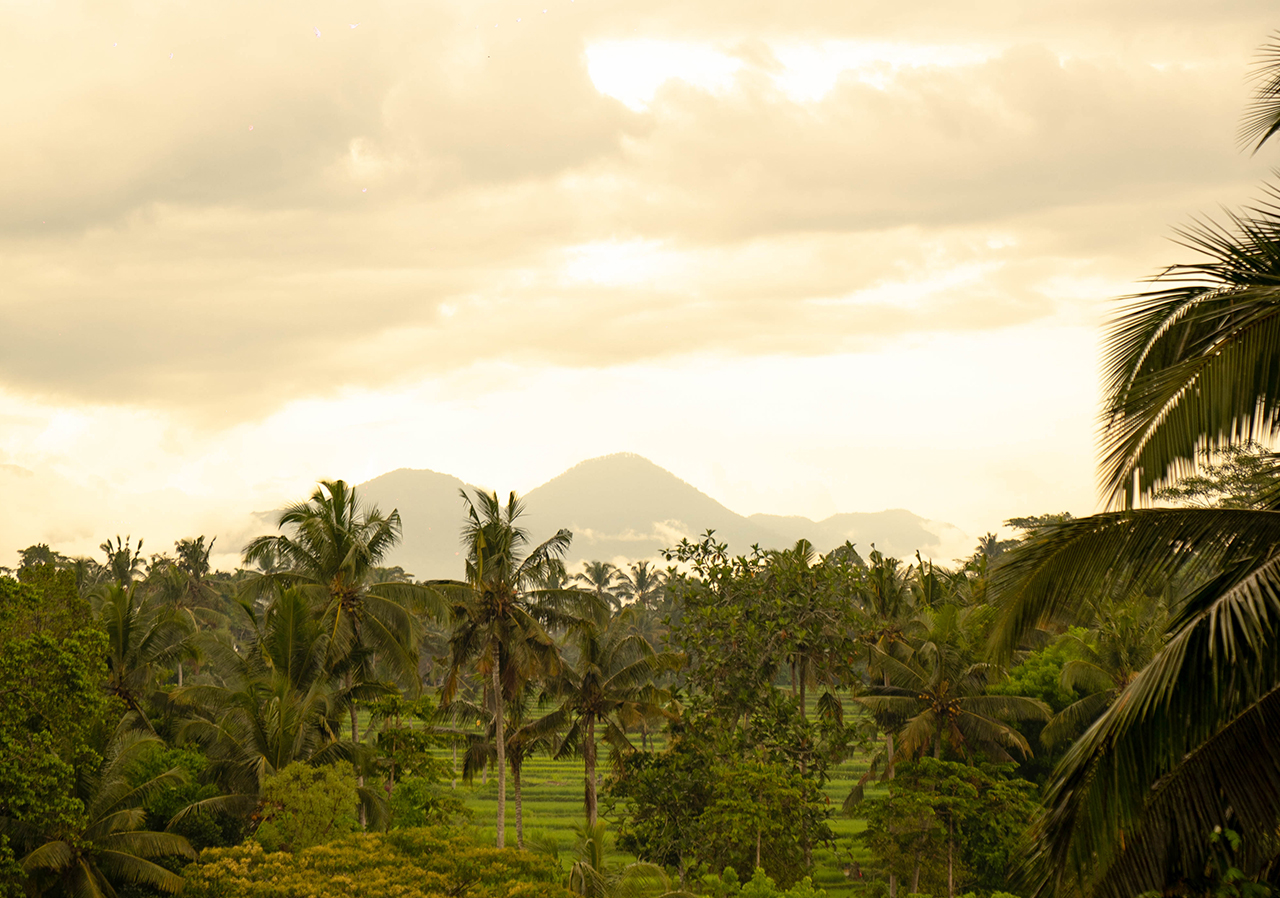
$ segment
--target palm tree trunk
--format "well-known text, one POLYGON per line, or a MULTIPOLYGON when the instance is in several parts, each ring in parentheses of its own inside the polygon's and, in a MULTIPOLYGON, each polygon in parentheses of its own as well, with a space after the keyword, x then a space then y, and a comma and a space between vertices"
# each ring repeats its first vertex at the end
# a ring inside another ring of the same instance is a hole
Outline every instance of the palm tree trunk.
POLYGON ((597 821, 597 795, 595 777, 596 760, 595 721, 593 716, 588 718, 583 748, 585 783, 585 801, 588 827, 594 827, 597 821))
MULTIPOLYGON (((886 748, 886 779, 891 780, 895 779, 894 754, 894 739, 892 734, 886 734, 885 742, 886 748)), ((889 898, 897 898, 897 879, 895 874, 891 873, 889 877, 889 898)), ((883 673, 883 681, 885 686, 889 685, 889 674, 883 673)))
POLYGON ((949 835, 948 840, 948 898, 954 898, 954 873, 953 858, 954 836, 954 823, 953 819, 949 819, 948 824, 949 835))
POLYGON ((801 656, 798 667, 799 673, 799 700, 802 718, 807 721, 807 691, 806 687, 807 683, 807 671, 806 658, 801 656))
POLYGON ((918 848, 915 853, 915 860, 912 878, 911 891, 912 894, 918 894, 918 887, 921 870, 921 852, 918 848))
POLYGON ((451 789, 456 790, 457 784, 457 745, 456 738, 451 739, 452 761, 452 772, 451 789))
POLYGON ((505 726, 503 700, 499 667, 500 657, 498 646, 495 642, 492 648, 492 681, 494 700, 496 754, 497 802, 496 848, 505 848, 506 775, 505 746, 505 726))
POLYGON ((183 669, 182 662, 178 660, 177 665, 177 684, 178 688, 183 688, 183 669))
POLYGON ((523 764, 513 760, 512 771, 516 820, 516 826, 517 848, 524 850, 522 803, 521 768, 523 764))
MULTIPOLYGON (((360 735, 358 729, 358 713, 354 700, 350 702, 351 738, 353 745, 360 741, 360 735)), ((362 801, 358 808, 359 823, 362 831, 367 829, 366 809, 362 801)), ((356 775, 357 785, 362 788, 364 784, 364 778, 357 763, 352 765, 356 775)), ((349 697, 354 685, 354 673, 348 670, 347 677, 347 687, 349 697)))

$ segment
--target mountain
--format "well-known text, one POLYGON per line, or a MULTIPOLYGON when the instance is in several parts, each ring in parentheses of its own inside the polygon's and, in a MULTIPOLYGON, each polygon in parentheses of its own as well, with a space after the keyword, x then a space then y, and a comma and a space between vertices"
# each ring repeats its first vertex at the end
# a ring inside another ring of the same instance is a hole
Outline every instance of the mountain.
POLYGON ((397 508, 402 520, 403 538, 389 560, 391 565, 400 565, 419 578, 459 578, 463 576, 463 561, 459 553, 459 535, 464 513, 459 489, 474 491, 474 487, 453 476, 428 470, 398 469, 359 485, 358 490, 364 502, 375 504, 385 513, 397 508))
MULTIPOLYGON (((527 510, 523 520, 535 544, 564 526, 575 534, 566 561, 571 567, 584 560, 630 561, 657 558, 661 550, 686 537, 691 539, 710 529, 735 552, 747 552, 754 543, 766 548, 790 547, 798 538, 808 538, 822 553, 849 540, 865 555, 873 543, 886 554, 909 559, 916 551, 942 559, 966 544, 966 536, 950 525, 929 521, 906 510, 837 514, 817 523, 805 517, 756 514, 747 517, 736 513, 664 469, 637 454, 621 453, 585 461, 524 495, 527 510)), ((475 489, 454 476, 427 470, 399 469, 359 486, 365 500, 376 504, 385 512, 397 507, 403 521, 403 540, 389 560, 420 578, 461 577, 463 572, 458 539, 464 510, 458 489, 475 489)))

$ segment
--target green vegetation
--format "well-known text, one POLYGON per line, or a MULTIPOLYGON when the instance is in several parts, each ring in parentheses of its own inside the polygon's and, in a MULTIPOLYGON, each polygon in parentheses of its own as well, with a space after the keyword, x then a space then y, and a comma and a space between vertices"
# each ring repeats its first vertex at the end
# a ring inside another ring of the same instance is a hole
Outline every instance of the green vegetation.
MULTIPOLYGON (((367 507, 344 481, 326 481, 244 549, 241 571, 212 572, 203 535, 147 558, 129 536, 103 542, 104 562, 68 558, 41 544, 22 550, 16 578, 0 576, 0 896, 334 896, 476 898, 643 898, 695 894, 716 898, 982 896, 1271 895, 1280 857, 1280 467, 1261 442, 1280 432, 1280 213, 1271 205, 1183 235, 1210 260, 1169 270, 1122 312, 1109 333, 1103 469, 1114 510, 1084 519, 1048 513, 1008 520, 1020 538, 983 537, 973 555, 948 567, 840 546, 822 555, 809 543, 733 556, 711 531, 666 550, 667 569, 593 562, 571 575, 562 562, 571 532, 531 546, 519 497, 464 493, 462 578, 421 580, 382 564, 400 536, 399 514, 367 507), (1183 507, 1140 508, 1158 498, 1183 507)), ((1272 47, 1274 71, 1249 121, 1251 137, 1265 142, 1280 126, 1280 47, 1272 47)))

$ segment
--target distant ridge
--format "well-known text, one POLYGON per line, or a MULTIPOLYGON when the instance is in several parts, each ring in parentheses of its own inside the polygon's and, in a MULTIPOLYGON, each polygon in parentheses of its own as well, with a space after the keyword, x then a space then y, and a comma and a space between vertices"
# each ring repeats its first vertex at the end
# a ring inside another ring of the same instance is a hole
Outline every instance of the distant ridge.
MULTIPOLYGON (((733 511, 670 472, 634 453, 619 453, 584 461, 524 495, 528 510, 524 519, 534 541, 542 541, 563 526, 575 533, 567 562, 571 567, 585 560, 623 561, 656 558, 662 549, 711 529, 736 552, 746 552, 754 543, 766 548, 787 548, 803 536, 824 552, 849 540, 865 555, 873 542, 884 553, 909 559, 918 548, 927 555, 937 553, 946 541, 954 542, 959 531, 949 525, 928 521, 904 509, 834 515, 818 523, 804 517, 757 514, 746 517, 733 511)), ((365 500, 375 503, 385 512, 397 507, 403 522, 403 539, 390 560, 420 578, 459 577, 463 574, 459 540, 463 509, 458 489, 475 489, 457 477, 428 470, 398 469, 359 485, 365 500)))

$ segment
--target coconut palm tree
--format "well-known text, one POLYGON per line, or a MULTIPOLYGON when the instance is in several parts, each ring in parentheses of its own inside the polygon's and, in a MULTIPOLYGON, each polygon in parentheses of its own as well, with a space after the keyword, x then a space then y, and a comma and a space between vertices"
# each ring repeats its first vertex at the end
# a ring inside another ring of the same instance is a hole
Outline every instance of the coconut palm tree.
POLYGON ((646 608, 654 608, 658 606, 665 589, 665 575, 646 560, 633 563, 627 570, 619 570, 616 591, 620 599, 626 602, 634 603, 646 608))
MULTIPOLYGON (((189 620, 193 632, 204 626, 225 624, 225 615, 217 610, 222 596, 209 580, 210 566, 209 558, 216 537, 205 545, 205 536, 193 539, 182 539, 175 543, 177 558, 159 556, 154 559, 147 580, 147 587, 153 591, 156 601, 170 606, 189 620)), ((178 659, 176 666, 178 686, 184 685, 184 672, 182 659, 178 659)))
POLYGON ((1074 739, 1100 716, 1151 660, 1162 644, 1168 617, 1168 605, 1163 595, 1139 595, 1125 600, 1107 600, 1099 603, 1093 625, 1086 631, 1082 628, 1074 628, 1062 637, 1076 656, 1064 664, 1060 684, 1083 697, 1052 716, 1039 736, 1043 744, 1049 747, 1074 739))
MULTIPOLYGON (((246 602, 244 606, 253 637, 241 647, 210 638, 207 649, 223 682, 188 686, 172 694, 177 707, 189 715, 179 732, 180 739, 200 745, 209 760, 209 770, 228 795, 202 803, 196 810, 221 809, 233 811, 250 809, 256 804, 264 779, 298 760, 315 765, 361 761, 362 747, 356 740, 341 738, 342 714, 358 699, 369 700, 386 693, 378 684, 358 684, 348 691, 339 687, 327 668, 329 632, 315 615, 308 598, 298 588, 285 589, 261 616, 246 602)), ((382 798, 361 786, 361 807, 379 817, 382 798)))
POLYGON ((569 873, 569 890, 584 898, 693 898, 693 893, 675 889, 662 866, 646 862, 635 862, 610 866, 606 860, 609 849, 606 821, 600 821, 584 826, 575 826, 574 860, 569 873))
POLYGON ((560 701, 559 710, 546 718, 552 725, 566 729, 557 756, 580 752, 584 762, 584 800, 588 827, 597 821, 597 726, 603 727, 603 738, 615 752, 630 750, 626 733, 628 727, 662 716, 666 695, 652 684, 661 672, 678 669, 682 658, 674 653, 655 652, 651 645, 635 631, 632 620, 637 610, 628 606, 611 615, 607 608, 599 607, 593 612, 570 622, 567 637, 578 653, 573 665, 565 665, 546 691, 560 701))
POLYGON ((145 829, 144 802, 157 792, 182 782, 183 774, 177 767, 139 784, 130 781, 128 774, 143 749, 162 744, 155 736, 145 735, 125 722, 112 734, 100 733, 101 744, 97 746, 99 762, 78 771, 74 792, 84 808, 83 823, 74 831, 43 831, 30 821, 22 824, 0 818, 0 829, 22 853, 21 866, 29 878, 28 892, 36 895, 49 892, 79 898, 115 898, 115 886, 136 883, 171 893, 181 890, 183 878, 153 861, 166 856, 196 856, 186 839, 173 833, 158 833, 145 829))
MULTIPOLYGON (((1231 216, 1226 226, 1204 221, 1180 233, 1184 245, 1204 256, 1203 260, 1171 268, 1156 278, 1155 289, 1131 298, 1107 334, 1101 474, 1112 511, 1037 529, 992 576, 1003 614, 992 647, 1005 658, 1036 628, 1069 622, 1081 597, 1125 590, 1150 578, 1185 578, 1196 586, 1173 610, 1161 648, 1063 758, 1045 798, 1048 811, 1037 831, 1029 875, 1043 892, 1120 896, 1165 889, 1202 876, 1214 829, 1232 829, 1244 837, 1236 866, 1255 873, 1276 854, 1275 834, 1280 823, 1280 765, 1272 748, 1280 738, 1280 508, 1273 489, 1262 509, 1140 507, 1162 488, 1196 472, 1206 450, 1215 451, 1252 440, 1271 442, 1280 434, 1280 194, 1273 187, 1259 206, 1231 216)), ((1280 49, 1272 45, 1268 84, 1258 103, 1277 109, 1280 49)), ((1254 116, 1245 127, 1260 143, 1275 133, 1274 121, 1254 116)))
POLYGON ((948 605, 934 611, 922 610, 916 619, 924 635, 906 662, 886 653, 878 661, 888 685, 872 685, 856 700, 871 710, 881 728, 896 735, 896 751, 908 760, 930 752, 941 759, 944 745, 969 757, 976 749, 998 760, 1011 760, 1010 749, 1028 757, 1031 752, 1025 740, 1007 721, 1034 719, 1045 720, 1051 715, 1047 706, 1039 700, 1017 696, 987 695, 986 687, 996 672, 989 664, 973 661, 972 638, 966 630, 973 627, 982 610, 948 605))
POLYGON ((599 602, 612 608, 618 607, 620 603, 616 591, 616 585, 620 579, 620 572, 612 563, 599 561, 585 562, 582 571, 574 575, 573 581, 580 584, 582 589, 595 595, 599 602))
POLYGON ((147 729, 151 729, 143 705, 161 673, 167 674, 170 665, 193 653, 192 630, 188 622, 170 607, 142 598, 137 583, 126 587, 113 583, 99 588, 95 597, 99 602, 99 620, 108 637, 108 670, 107 689, 119 698, 147 729))
MULTIPOLYGON (((504 755, 512 777, 517 848, 524 849, 522 772, 525 762, 539 752, 550 752, 556 744, 555 732, 560 722, 553 718, 532 714, 534 691, 532 683, 525 683, 518 694, 505 697, 504 755)), ((470 735, 464 759, 463 778, 468 784, 479 774, 497 761, 496 726, 491 709, 469 702, 455 700, 440 710, 443 715, 457 722, 489 719, 483 735, 470 735)))
POLYGON ((505 847, 506 768, 505 697, 516 693, 521 683, 540 675, 553 676, 560 668, 558 649, 544 625, 565 624, 572 618, 571 607, 582 604, 583 594, 575 590, 545 587, 548 581, 563 574, 561 559, 570 544, 573 534, 563 529, 544 542, 531 548, 528 532, 518 523, 525 507, 513 491, 504 506, 495 493, 478 492, 474 498, 461 489, 466 515, 461 539, 466 552, 465 581, 433 581, 428 585, 451 603, 453 626, 450 642, 450 668, 441 690, 441 701, 448 704, 457 692, 461 676, 474 662, 488 681, 487 692, 493 708, 496 779, 498 790, 496 847, 505 847))
MULTIPOLYGON (((417 645, 422 626, 417 610, 443 611, 432 592, 408 582, 374 583, 374 572, 401 537, 401 520, 396 509, 384 516, 376 507, 364 507, 354 488, 339 480, 321 481, 307 502, 291 505, 279 515, 278 526, 290 533, 257 537, 244 548, 244 562, 269 570, 251 580, 251 588, 261 591, 291 586, 307 597, 328 634, 326 668, 343 682, 348 697, 351 739, 358 743, 357 687, 381 682, 375 668, 382 667, 409 689, 419 687, 417 645)), ((357 770, 358 783, 363 786, 363 775, 357 770)))

